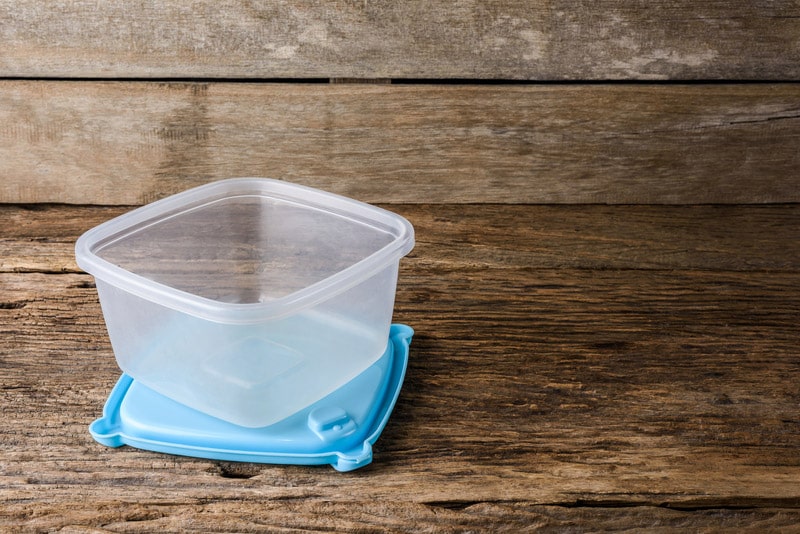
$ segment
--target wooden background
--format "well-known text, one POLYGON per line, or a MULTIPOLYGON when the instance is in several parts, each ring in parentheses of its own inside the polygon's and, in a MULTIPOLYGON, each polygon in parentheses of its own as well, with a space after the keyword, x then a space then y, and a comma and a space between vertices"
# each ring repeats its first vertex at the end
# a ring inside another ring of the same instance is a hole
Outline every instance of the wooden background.
POLYGON ((798 202, 800 91, 793 81, 800 76, 800 4, 793 2, 598 1, 544 1, 378 2, 336 0, 307 2, 101 2, 73 0, 45 6, 36 1, 0 1, 0 157, 4 171, 0 200, 17 203, 140 204, 210 180, 234 176, 270 176, 321 187, 374 202, 669 203, 798 202))
POLYGON ((800 523, 800 136, 800 3, 791 1, 553 1, 373 2, 365 1, 0 1, 0 530, 77 532, 325 530, 366 531, 682 530, 797 531, 800 523), (87 432, 118 375, 91 277, 77 269, 71 248, 80 233, 133 207, 209 181, 236 176, 268 176, 319 187, 381 205, 408 217, 417 230, 417 247, 401 264, 395 319, 416 328, 406 384, 371 465, 356 472, 209 461, 99 446, 87 432))

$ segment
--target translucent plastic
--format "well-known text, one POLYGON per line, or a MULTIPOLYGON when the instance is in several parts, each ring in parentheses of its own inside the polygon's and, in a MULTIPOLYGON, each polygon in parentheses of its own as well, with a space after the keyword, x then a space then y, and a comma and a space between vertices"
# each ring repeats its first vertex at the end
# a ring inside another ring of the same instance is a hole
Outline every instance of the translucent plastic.
POLYGON ((190 190, 125 214, 84 234, 75 245, 78 265, 95 276, 102 309, 120 369, 148 387, 190 407, 238 425, 256 428, 278 422, 336 390, 374 363, 385 352, 391 322, 399 260, 414 247, 413 228, 404 218, 379 208, 317 190, 273 180, 251 178, 221 181, 190 190))

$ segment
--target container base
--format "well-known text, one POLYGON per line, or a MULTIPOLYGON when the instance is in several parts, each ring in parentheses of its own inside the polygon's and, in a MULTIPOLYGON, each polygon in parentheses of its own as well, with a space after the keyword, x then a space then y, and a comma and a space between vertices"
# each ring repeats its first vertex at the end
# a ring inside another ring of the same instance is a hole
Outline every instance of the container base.
POLYGON ((89 430, 95 441, 110 447, 128 445, 144 450, 211 459, 263 463, 308 465, 329 464, 339 471, 351 471, 372 462, 372 446, 379 437, 391 414, 404 380, 413 330, 405 325, 393 324, 390 333, 390 341, 384 354, 376 363, 355 378, 326 397, 278 423, 262 428, 241 427, 197 411, 163 396, 140 384, 126 373, 122 375, 108 398, 101 417, 91 424, 89 430))

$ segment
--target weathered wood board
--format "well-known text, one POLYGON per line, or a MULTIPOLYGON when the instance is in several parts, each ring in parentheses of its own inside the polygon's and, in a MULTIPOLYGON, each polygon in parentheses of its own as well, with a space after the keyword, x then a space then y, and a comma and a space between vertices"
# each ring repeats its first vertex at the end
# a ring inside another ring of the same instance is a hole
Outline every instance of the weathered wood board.
POLYGON ((269 176, 320 187, 369 202, 506 203, 655 203, 662 204, 792 202, 800 201, 800 84, 698 85, 583 85, 477 86, 83 82, 0 81, 0 201, 29 203, 138 204, 216 179, 239 176, 269 176))
POLYGON ((793 1, 498 0, 371 2, 365 0, 65 1, 0 0, 0 532, 208 532, 305 531, 384 532, 669 531, 800 532, 800 37, 800 3, 793 1), (88 433, 118 375, 92 278, 75 265, 73 243, 83 231, 139 205, 209 181, 236 176, 268 176, 313 186, 389 207, 415 225, 417 246, 402 262, 394 319, 416 328, 405 386, 369 467, 350 473, 317 468, 209 461, 98 445, 88 433))
POLYGON ((452 206, 392 205, 417 227, 417 248, 402 263, 395 318, 416 328, 406 383, 392 419, 377 444, 374 464, 347 475, 324 468, 285 467, 183 458, 129 449, 107 449, 93 442, 86 431, 118 375, 91 277, 75 270, 70 245, 82 231, 122 211, 123 207, 1 206, 0 255, 0 475, 0 528, 75 531, 228 531, 298 529, 433 531, 552 529, 681 529, 792 530, 800 520, 800 405, 797 319, 800 315, 800 210, 795 206, 452 206))
MULTIPOLYGON (((795 270, 800 263, 800 241, 796 238, 800 225, 800 212, 795 205, 737 206, 634 206, 442 205, 386 205, 386 208, 401 214, 414 223, 417 247, 408 255, 419 267, 472 269, 493 268, 662 270, 677 269, 737 271, 795 270)), ((0 245, 5 254, 0 255, 0 272, 19 273, 83 273, 74 262, 74 241, 81 233, 133 208, 121 206, 0 205, 0 245)))
POLYGON ((527 0, 376 2, 358 0, 292 1, 209 0, 149 2, 74 0, 44 4, 33 0, 3 0, 0 4, 0 76, 40 77, 167 78, 430 78, 571 80, 642 79, 744 79, 797 80, 800 75, 800 7, 795 1, 623 1, 527 0))

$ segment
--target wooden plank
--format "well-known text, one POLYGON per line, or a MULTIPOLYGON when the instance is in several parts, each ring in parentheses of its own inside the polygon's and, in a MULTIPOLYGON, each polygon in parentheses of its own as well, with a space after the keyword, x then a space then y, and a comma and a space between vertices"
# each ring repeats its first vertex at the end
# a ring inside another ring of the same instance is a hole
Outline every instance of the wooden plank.
POLYGON ((800 200, 800 116, 797 109, 800 84, 728 85, 387 86, 200 83, 189 84, 7 81, 0 83, 0 155, 3 164, 0 199, 5 202, 53 202, 137 205, 215 179, 238 176, 270 176, 315 186, 371 202, 518 203, 718 203, 795 202, 800 200))
MULTIPOLYGON (((419 240, 414 254, 403 260, 394 319, 416 327, 407 379, 394 414, 377 445, 373 465, 346 475, 329 469, 243 464, 176 457, 127 448, 109 450, 93 442, 85 428, 98 413, 118 374, 91 278, 76 272, 0 272, 0 527, 10 530, 240 531, 266 529, 491 531, 529 528, 616 529, 792 529, 800 519, 800 440, 797 350, 800 309, 800 260, 797 253, 797 206, 589 207, 532 206, 466 206, 396 206, 417 225, 419 240), (449 241, 461 241, 466 252, 456 252, 449 241), (537 256, 535 242, 541 239, 545 252, 537 256), (743 253, 735 255, 737 236, 743 253), (668 261, 647 261, 662 254, 668 261)), ((13 241, 37 249, 72 241, 83 229, 125 208, 40 206, 34 209, 4 206, 0 257, 8 257, 13 241)))
POLYGON ((364 471, 342 476, 328 468, 299 468, 225 463, 167 456, 126 448, 112 451, 92 442, 85 427, 97 415, 117 373, 93 289, 84 274, 0 274, 1 299, 23 305, 1 309, 0 429, 0 500, 15 516, 36 523, 38 505, 51 512, 41 521, 104 521, 128 513, 163 511, 167 524, 179 525, 187 510, 201 513, 209 503, 229 503, 222 511, 228 521, 264 502, 358 503, 374 514, 390 502, 390 516, 401 507, 412 520, 430 507, 517 506, 521 503, 673 506, 678 508, 739 507, 770 507, 798 508, 800 466, 796 319, 800 311, 800 273, 756 273, 492 269, 470 274, 460 270, 420 269, 402 275, 396 318, 417 328, 406 384, 391 421, 376 448, 376 462, 364 471), (72 508, 76 496, 93 507, 82 514, 72 508))
POLYGON ((70 533, 103 532, 201 532, 272 532, 313 531, 357 533, 370 532, 503 532, 629 530, 666 532, 727 529, 738 532, 796 532, 800 511, 791 508, 675 510, 650 506, 607 507, 593 506, 545 506, 526 503, 466 503, 453 507, 409 503, 402 500, 387 502, 325 502, 311 498, 276 500, 270 498, 250 499, 244 502, 233 499, 199 502, 177 498, 170 502, 152 502, 132 503, 104 499, 90 503, 86 501, 15 503, 0 512, 0 526, 10 530, 47 531, 70 533))
MULTIPOLYGON (((527 268, 551 269, 566 268, 606 269, 693 269, 743 271, 800 269, 800 208, 795 205, 702 206, 641 206, 441 205, 384 205, 409 219, 416 231, 416 247, 405 261, 420 266, 478 270, 486 268, 527 268)), ((0 205, 0 219, 5 223, 0 235, 0 272, 81 272, 75 263, 73 253, 75 239, 83 232, 132 208, 120 207, 49 205, 0 205)))
POLYGON ((588 5, 568 0, 530 2, 523 0, 397 2, 393 3, 340 0, 250 3, 241 0, 142 2, 72 0, 43 7, 38 1, 0 1, 0 36, 4 45, 0 60, 0 76, 44 77, 175 77, 274 78, 278 77, 353 78, 490 78, 551 80, 556 79, 797 79, 800 74, 800 9, 796 2, 675 0, 668 2, 601 0, 588 5))

